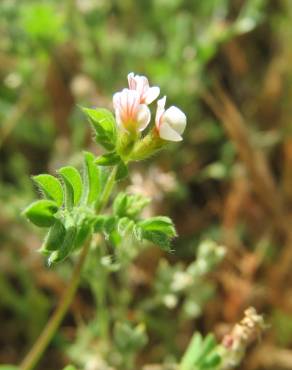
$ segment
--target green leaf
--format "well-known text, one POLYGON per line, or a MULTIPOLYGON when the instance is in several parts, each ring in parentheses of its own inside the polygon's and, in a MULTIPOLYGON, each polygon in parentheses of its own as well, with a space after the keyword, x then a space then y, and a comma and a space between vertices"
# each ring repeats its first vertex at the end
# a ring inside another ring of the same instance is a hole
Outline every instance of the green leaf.
POLYGON ((67 167, 62 167, 58 172, 61 176, 63 180, 65 187, 65 200, 66 208, 70 209, 74 206, 78 205, 79 202, 81 197, 83 185, 82 187, 82 180, 79 171, 75 168, 71 166, 65 166, 67 167))
POLYGON ((200 354, 198 360, 197 358, 197 363, 199 364, 204 361, 206 357, 216 346, 216 340, 213 334, 209 333, 207 336, 204 340, 202 345, 201 348, 200 354))
POLYGON ((57 178, 51 175, 45 174, 40 174, 42 175, 34 176, 33 179, 37 185, 44 194, 49 200, 54 200, 60 208, 63 202, 63 192, 62 187, 60 183, 57 178))
POLYGON ((17 367, 13 365, 5 364, 1 364, 0 366, 0 370, 20 370, 19 367, 17 367))
POLYGON ((117 197, 115 199, 113 205, 113 209, 114 213, 120 217, 125 217, 134 218, 138 216, 140 214, 144 207, 150 203, 150 199, 140 194, 130 195, 129 195, 125 193, 119 193, 117 197))
POLYGON ((62 174, 62 167, 58 172, 60 175, 62 179, 64 187, 65 197, 65 201, 64 203, 65 209, 69 210, 73 210, 72 209, 74 205, 74 191, 73 187, 71 183, 66 176, 62 174))
POLYGON ((61 247, 62 244, 64 240, 66 232, 66 230, 62 222, 58 219, 57 219, 52 227, 50 228, 42 246, 41 250, 44 254, 48 254, 48 252, 54 251, 61 247))
POLYGON ((54 214, 58 211, 58 207, 56 203, 56 202, 49 200, 40 200, 33 203, 26 208, 23 212, 23 213, 31 222, 40 227, 48 227, 54 224, 55 220, 54 214))
POLYGON ((176 236, 176 231, 174 226, 171 220, 167 217, 162 216, 158 216, 140 222, 136 225, 135 229, 135 235, 140 239, 145 239, 150 241, 156 244, 164 249, 169 250, 170 246, 171 239, 176 236))
POLYGON ((116 176, 115 178, 117 182, 118 181, 122 180, 128 176, 128 169, 127 165, 123 162, 122 161, 118 164, 116 176))
POLYGON ((134 224, 133 233, 134 237, 138 240, 136 241, 142 242, 143 240, 143 229, 139 227, 140 226, 136 224, 135 226, 134 224))
POLYGON ((111 153, 107 153, 98 157, 95 161, 96 164, 102 166, 112 166, 118 164, 121 160, 120 156, 115 152, 109 152, 111 153))
POLYGON ((150 241, 155 244, 166 250, 169 250, 170 248, 170 240, 168 236, 162 232, 160 231, 145 231, 143 230, 142 236, 143 234, 143 239, 150 241))
POLYGON ((114 231, 115 228, 118 220, 116 216, 110 216, 105 220, 104 227, 104 232, 107 234, 109 234, 114 231))
POLYGON ((145 325, 141 324, 134 326, 130 322, 124 321, 122 322, 116 322, 114 329, 114 340, 115 344, 121 353, 128 354, 132 353, 136 353, 137 351, 145 346, 148 340, 145 329, 145 325))
POLYGON ((111 244, 115 247, 117 247, 121 242, 122 238, 120 234, 119 234, 117 230, 113 230, 110 234, 106 234, 106 236, 111 244))
POLYGON ((127 216, 133 218, 137 217, 146 206, 151 202, 150 198, 143 196, 145 195, 138 194, 133 195, 129 196, 127 212, 127 216))
POLYGON ((128 201, 129 196, 125 193, 122 192, 118 194, 114 200, 113 205, 113 211, 117 216, 122 217, 127 215, 127 211, 128 201))
POLYGON ((203 341, 202 335, 199 333, 195 333, 192 338, 185 353, 184 353, 183 357, 181 361, 180 368, 182 370, 190 370, 194 369, 201 352, 201 348, 203 341))
POLYGON ((157 231, 161 231, 168 235, 169 237, 173 237, 177 235, 176 232, 175 228, 172 221, 169 217, 163 216, 157 216, 139 222, 139 226, 143 228, 143 230, 147 230, 151 231, 155 230, 157 231))
POLYGON ((104 226, 107 219, 111 216, 105 215, 99 215, 95 217, 93 228, 94 228, 94 232, 98 233, 99 232, 103 232, 104 230, 104 226))
POLYGON ((88 205, 92 205, 96 203, 101 193, 101 187, 102 183, 101 179, 102 173, 100 168, 95 163, 95 157, 92 153, 88 152, 84 152, 85 166, 83 177, 84 191, 82 197, 82 202, 88 205))
POLYGON ((83 246, 86 240, 89 236, 92 231, 92 220, 84 220, 82 224, 79 227, 78 225, 78 230, 74 244, 74 250, 77 249, 78 249, 83 246))
POLYGON ((116 140, 116 123, 114 117, 112 113, 106 109, 101 108, 97 109, 82 108, 83 112, 85 113, 93 127, 95 131, 96 137, 96 141, 103 146, 106 150, 112 150, 115 148, 116 140))
POLYGON ((215 351, 214 351, 202 362, 202 366, 204 369, 208 369, 212 370, 216 368, 221 362, 222 359, 220 355, 215 351))
POLYGON ((134 221, 126 217, 120 218, 117 224, 117 228, 118 232, 121 236, 125 236, 131 231, 132 231, 135 224, 134 221))
POLYGON ((94 232, 103 232, 108 235, 115 229, 117 222, 118 218, 116 216, 108 215, 97 215, 94 220, 94 224, 93 229, 94 227, 94 232))
POLYGON ((66 232, 64 240, 59 250, 53 252, 50 256, 48 261, 49 265, 63 261, 70 253, 73 249, 76 236, 77 232, 77 226, 72 223, 66 228, 66 232))

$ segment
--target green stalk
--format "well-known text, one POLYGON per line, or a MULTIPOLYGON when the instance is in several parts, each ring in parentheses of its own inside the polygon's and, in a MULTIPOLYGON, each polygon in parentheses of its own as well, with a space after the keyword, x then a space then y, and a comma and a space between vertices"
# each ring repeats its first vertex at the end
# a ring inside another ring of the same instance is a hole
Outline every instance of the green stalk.
POLYGON ((97 257, 98 261, 96 268, 98 272, 98 279, 94 279, 90 282, 92 289, 95 293, 95 297, 97 310, 96 320, 99 334, 101 338, 108 342, 109 334, 109 313, 107 305, 107 300, 106 300, 108 289, 108 272, 104 266, 102 265, 101 260, 104 255, 104 251, 102 247, 97 250, 98 254, 99 253, 97 257))
MULTIPOLYGON (((34 369, 43 354, 54 336, 62 321, 75 295, 80 279, 82 269, 87 256, 90 249, 91 239, 89 239, 84 246, 80 254, 79 259, 73 271, 73 274, 70 282, 58 306, 45 327, 35 343, 20 365, 20 370, 30 370, 34 369)), ((109 176, 98 206, 96 210, 97 214, 101 212, 106 206, 112 191, 115 181, 115 177, 117 169, 115 166, 109 176)))
POLYGON ((96 214, 99 214, 105 207, 106 206, 112 191, 114 185, 116 173, 117 173, 117 167, 114 167, 108 178, 101 198, 96 208, 96 214))

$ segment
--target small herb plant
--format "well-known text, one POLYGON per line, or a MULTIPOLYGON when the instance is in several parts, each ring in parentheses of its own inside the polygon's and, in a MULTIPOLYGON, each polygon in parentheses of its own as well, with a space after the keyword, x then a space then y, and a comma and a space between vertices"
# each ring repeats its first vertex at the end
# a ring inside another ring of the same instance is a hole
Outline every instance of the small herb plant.
POLYGON ((91 153, 84 151, 84 163, 82 171, 70 166, 61 167, 54 176, 45 173, 32 178, 43 197, 29 205, 23 212, 29 221, 39 227, 48 229, 40 250, 47 260, 49 266, 62 262, 76 252, 80 254, 70 284, 54 314, 34 346, 21 365, 22 370, 30 370, 35 366, 54 335, 74 296, 86 257, 89 252, 94 234, 102 234, 116 247, 123 238, 130 235, 136 243, 151 242, 165 250, 170 251, 172 239, 177 235, 174 224, 170 218, 163 216, 152 217, 145 219, 141 217, 141 212, 150 200, 138 194, 118 193, 114 198, 114 185, 128 176, 129 163, 133 161, 145 160, 167 145, 171 141, 181 141, 186 125, 186 116, 180 109, 174 106, 165 109, 166 96, 157 101, 157 109, 153 124, 149 105, 155 101, 160 93, 159 87, 150 87, 146 77, 129 73, 128 78, 128 87, 113 95, 114 116, 109 110, 101 108, 94 109, 82 108, 93 129, 96 142, 104 148, 104 154, 98 157, 91 153))
MULTIPOLYGON (((83 168, 80 170, 72 166, 66 166, 59 169, 55 175, 41 174, 33 177, 33 181, 41 193, 42 199, 35 201, 26 208, 23 213, 34 225, 47 230, 40 251, 44 256, 49 266, 61 263, 73 254, 78 254, 72 277, 54 313, 34 345, 18 368, 10 365, 0 366, 1 370, 33 370, 54 336, 74 297, 87 256, 97 256, 97 261, 91 261, 89 272, 94 276, 97 265, 103 271, 99 278, 104 278, 111 271, 126 269, 128 261, 114 264, 102 253, 95 253, 99 248, 96 234, 103 235, 105 239, 119 255, 126 241, 131 247, 148 242, 170 252, 172 239, 178 235, 171 219, 165 216, 142 217, 142 211, 150 203, 150 199, 142 195, 114 191, 115 184, 128 176, 129 164, 134 161, 145 160, 165 147, 168 143, 181 141, 186 125, 186 116, 179 108, 172 106, 166 109, 166 97, 159 99, 154 120, 151 120, 151 111, 149 107, 159 96, 161 90, 156 86, 150 87, 146 77, 129 73, 128 78, 128 87, 113 95, 114 114, 106 109, 100 108, 95 109, 81 108, 92 126, 97 144, 103 147, 105 153, 97 157, 91 152, 83 152, 83 168)), ((196 318, 201 314, 204 304, 213 293, 213 286, 204 281, 205 275, 214 269, 224 256, 226 250, 212 241, 206 240, 199 245, 196 260, 186 268, 179 263, 172 266, 163 260, 159 266, 152 299, 140 304, 147 310, 153 310, 159 306, 164 306, 168 309, 175 309, 179 301, 182 305, 181 315, 191 318, 196 318)), ((165 368, 181 370, 222 370, 232 368, 240 363, 248 344, 263 326, 262 317, 258 315, 254 309, 248 309, 244 319, 218 344, 213 333, 203 338, 199 332, 194 334, 180 362, 171 364, 165 368)), ((114 347, 110 351, 118 369, 134 370, 136 353, 148 343, 144 324, 135 325, 128 320, 124 311, 123 320, 114 322, 112 333, 114 347)), ((99 317, 96 322, 101 336, 107 337, 109 333, 108 313, 104 305, 100 305, 99 317)), ((91 284, 97 294, 99 303, 104 301, 103 293, 96 284, 91 284)), ((76 341, 77 348, 86 342, 80 333, 81 345, 76 341)), ((63 370, 77 370, 71 364, 63 370)), ((113 369, 104 363, 102 369, 113 369)), ((83 352, 79 347, 78 356, 83 352)), ((74 345, 71 349, 74 358, 74 345)), ((101 283, 106 285, 106 279, 101 283)))

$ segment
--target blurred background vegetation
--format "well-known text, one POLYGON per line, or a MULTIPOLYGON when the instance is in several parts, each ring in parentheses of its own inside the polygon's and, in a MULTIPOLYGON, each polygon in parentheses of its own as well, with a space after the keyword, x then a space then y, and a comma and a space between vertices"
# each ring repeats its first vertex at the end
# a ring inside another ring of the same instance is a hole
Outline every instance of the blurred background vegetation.
POLYGON ((66 286, 74 262, 68 261, 60 267, 48 268, 37 251, 43 236, 23 219, 20 212, 36 195, 30 176, 44 172, 53 173, 60 165, 81 163, 81 150, 87 149, 99 153, 91 138, 92 134, 78 106, 111 108, 112 93, 125 86, 127 73, 131 71, 148 76, 152 84, 160 86, 162 94, 168 95, 168 103, 178 105, 187 114, 188 122, 184 143, 173 146, 150 161, 132 167, 130 181, 121 184, 121 188, 145 194, 153 199, 149 214, 163 213, 173 217, 180 237, 174 242, 172 254, 166 254, 153 245, 137 250, 134 245, 126 244, 113 261, 110 246, 92 251, 79 292, 61 328, 39 367, 45 370, 60 369, 70 361, 83 369, 122 369, 141 368, 147 364, 175 362, 180 358, 193 332, 199 330, 204 334, 213 331, 219 340, 242 315, 245 308, 252 305, 264 314, 269 325, 261 340, 250 348, 241 369, 292 369, 292 290, 291 286, 292 238, 292 2, 288 0, 48 0, 0 0, 0 336, 0 363, 18 363, 34 341, 66 286), (211 239, 226 246, 226 258, 215 270, 206 268, 199 276, 195 273, 199 260, 209 261, 201 246, 204 239, 211 239))

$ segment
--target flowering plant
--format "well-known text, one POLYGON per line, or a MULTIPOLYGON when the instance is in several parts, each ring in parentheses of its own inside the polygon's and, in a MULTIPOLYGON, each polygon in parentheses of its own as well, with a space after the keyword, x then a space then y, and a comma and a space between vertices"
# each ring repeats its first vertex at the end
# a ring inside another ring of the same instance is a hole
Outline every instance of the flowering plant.
MULTIPOLYGON (((84 167, 82 172, 72 166, 61 167, 57 172, 58 177, 43 173, 32 178, 44 198, 34 202, 24 210, 24 215, 35 225, 48 230, 40 251, 46 258, 50 266, 62 262, 73 254, 79 253, 79 260, 75 266, 71 280, 57 308, 33 347, 20 366, 20 370, 30 370, 34 368, 56 332, 74 296, 86 258, 92 249, 99 248, 94 234, 102 234, 118 250, 123 248, 122 241, 131 239, 135 244, 149 242, 165 250, 170 252, 172 239, 177 235, 175 227, 171 219, 165 216, 142 218, 141 213, 151 200, 139 194, 130 194, 121 192, 114 196, 114 184, 128 175, 128 166, 129 162, 148 158, 166 145, 170 141, 181 141, 186 125, 186 115, 176 106, 165 109, 166 96, 158 100, 155 118, 151 123, 151 112, 149 105, 157 99, 160 92, 158 86, 150 87, 146 77, 129 73, 128 78, 129 87, 113 95, 114 116, 109 110, 101 108, 96 109, 82 108, 93 128, 96 141, 107 151, 102 155, 97 157, 92 153, 84 151, 84 167)), ((180 299, 184 298, 184 309, 186 314, 192 317, 198 316, 206 298, 194 292, 194 287, 199 286, 201 291, 208 292, 211 288, 203 282, 204 275, 210 271, 220 262, 224 255, 224 248, 211 241, 205 241, 199 247, 196 261, 183 270, 181 266, 161 265, 157 282, 157 291, 154 295, 154 307, 161 304, 173 310, 180 299)), ((239 362, 253 332, 249 330, 247 336, 231 335, 234 345, 228 348, 223 344, 218 344, 211 333, 204 339, 199 333, 195 333, 177 369, 186 370, 222 370, 239 362)), ((148 342, 143 325, 134 326, 125 321, 115 323, 113 334, 116 346, 124 358, 120 363, 128 369, 134 369, 134 354, 148 342)), ((253 311, 253 322, 261 324, 263 320, 253 311)), ((107 334, 109 328, 101 329, 107 334)), ((75 370, 70 366, 66 369, 75 370)))
POLYGON ((74 253, 81 251, 71 282, 54 315, 21 366, 23 370, 29 370, 33 368, 55 333, 76 291, 83 264, 91 246, 94 234, 101 233, 114 245, 118 245, 120 240, 130 234, 137 244, 146 241, 151 242, 166 250, 170 250, 171 241, 177 234, 171 218, 160 216, 143 219, 139 214, 150 201, 140 195, 132 195, 120 192, 113 200, 111 213, 105 212, 113 193, 113 188, 116 182, 126 177, 128 173, 128 163, 134 160, 145 159, 160 149, 169 141, 179 141, 186 125, 186 117, 182 111, 175 107, 164 109, 166 97, 158 101, 155 122, 151 125, 151 112, 149 106, 158 96, 161 90, 157 87, 150 87, 146 77, 129 73, 128 78, 129 87, 113 95, 113 104, 115 116, 108 110, 101 108, 96 109, 82 108, 93 128, 96 140, 107 152, 98 157, 88 152, 84 152, 84 167, 81 174, 75 167, 67 166, 60 168, 57 172, 59 178, 48 174, 42 174, 32 178, 43 195, 43 199, 34 202, 25 209, 24 214, 34 225, 49 229, 40 250, 47 259, 49 265, 60 263, 74 253))

